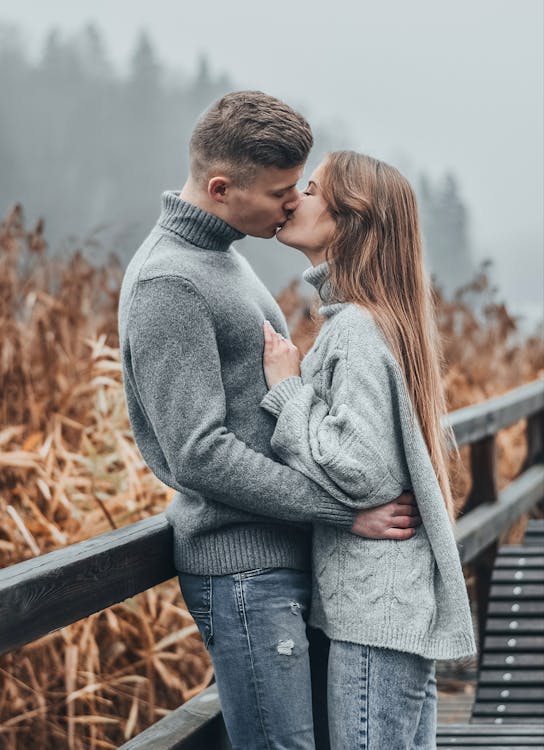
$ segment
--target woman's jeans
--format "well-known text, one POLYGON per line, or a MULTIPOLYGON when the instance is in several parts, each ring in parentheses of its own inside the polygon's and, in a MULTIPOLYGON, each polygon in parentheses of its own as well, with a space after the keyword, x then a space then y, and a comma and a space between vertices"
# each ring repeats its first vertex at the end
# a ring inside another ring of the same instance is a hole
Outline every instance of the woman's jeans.
POLYGON ((332 750, 434 750, 436 746, 436 682, 434 676, 434 661, 413 654, 331 640, 328 667, 329 732, 332 750))
POLYGON ((212 660, 226 728, 234 750, 314 750, 311 681, 306 628, 311 586, 310 573, 287 569, 260 569, 224 576, 179 575, 180 587, 186 604, 198 627, 212 660))

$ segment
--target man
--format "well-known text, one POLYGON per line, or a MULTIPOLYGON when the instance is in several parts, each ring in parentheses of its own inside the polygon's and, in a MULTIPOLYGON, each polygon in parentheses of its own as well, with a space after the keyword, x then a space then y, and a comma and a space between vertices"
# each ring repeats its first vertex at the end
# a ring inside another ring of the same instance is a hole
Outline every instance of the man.
MULTIPOLYGON (((409 539, 418 520, 409 494, 383 507, 359 513, 339 503, 303 475, 274 460, 270 439, 274 426, 272 417, 258 406, 267 390, 262 367, 264 318, 269 320, 277 331, 288 337, 285 320, 273 298, 231 243, 247 234, 271 238, 299 203, 297 185, 313 141, 308 123, 285 104, 260 92, 229 93, 209 109, 197 123, 190 142, 190 177, 180 193, 164 192, 159 220, 128 266, 122 285, 119 313, 120 340, 126 398, 133 432, 144 459, 159 479, 178 491, 166 512, 174 532, 175 563, 184 599, 212 656, 225 722, 234 748, 314 748, 306 618, 310 594, 310 523, 328 523, 372 538, 409 539)), ((376 504, 389 502, 392 498, 378 498, 376 504)))

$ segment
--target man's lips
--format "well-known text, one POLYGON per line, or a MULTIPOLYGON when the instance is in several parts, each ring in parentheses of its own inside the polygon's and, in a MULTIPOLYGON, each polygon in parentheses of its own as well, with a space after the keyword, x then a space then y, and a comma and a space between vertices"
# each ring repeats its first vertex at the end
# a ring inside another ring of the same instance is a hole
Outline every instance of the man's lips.
POLYGON ((276 230, 277 232, 284 228, 287 223, 291 220, 291 217, 287 217, 283 222, 276 225, 276 230))

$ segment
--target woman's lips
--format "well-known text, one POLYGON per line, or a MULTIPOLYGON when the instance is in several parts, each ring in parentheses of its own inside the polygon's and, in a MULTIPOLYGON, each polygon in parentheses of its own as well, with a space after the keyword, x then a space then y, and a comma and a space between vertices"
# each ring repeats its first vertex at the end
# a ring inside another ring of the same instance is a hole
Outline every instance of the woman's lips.
POLYGON ((286 225, 288 222, 292 221, 292 217, 288 217, 283 223, 277 225, 277 228, 276 233, 277 233, 283 229, 286 225))

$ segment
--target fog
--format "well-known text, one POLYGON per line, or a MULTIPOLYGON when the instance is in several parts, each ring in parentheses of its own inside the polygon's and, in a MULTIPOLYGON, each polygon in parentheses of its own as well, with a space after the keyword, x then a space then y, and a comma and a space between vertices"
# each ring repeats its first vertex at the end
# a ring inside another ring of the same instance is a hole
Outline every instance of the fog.
MULTIPOLYGON (((448 173, 453 176, 464 244, 457 259, 451 242, 439 251, 452 267, 476 265, 485 257, 494 260, 492 275, 510 309, 535 320, 543 315, 544 302, 543 7, 541 0, 484 0, 447 3, 430 0, 384 0, 377 2, 338 0, 334 3, 277 1, 267 4, 238 0, 192 4, 157 0, 153 3, 97 0, 91 4, 54 0, 40 5, 24 0, 1 0, 0 23, 20 26, 28 55, 39 65, 48 31, 57 27, 68 38, 93 21, 101 32, 109 61, 122 74, 127 74, 139 31, 147 30, 160 60, 176 81, 197 81, 199 59, 204 53, 210 65, 210 95, 225 85, 234 88, 257 88, 280 97, 301 109, 320 133, 314 160, 329 147, 349 146, 394 163, 419 186, 422 174, 444 196, 448 173)), ((273 290, 305 266, 294 253, 273 242, 256 244, 247 253, 273 290)), ((38 198, 9 192, 4 165, 0 164, 2 201, 21 200, 33 217, 42 212, 53 227, 54 190, 41 205, 38 198)), ((180 147, 171 140, 172 167, 164 172, 164 189, 182 185, 184 178, 187 127, 179 127, 180 147)), ((116 206, 103 205, 102 223, 116 223, 116 206)), ((159 198, 145 195, 150 205, 146 217, 156 215, 159 198)), ((85 195, 84 174, 79 176, 82 201, 85 195)), ((21 127, 21 138, 32 139, 32 132, 21 127)), ((134 240, 146 231, 144 225, 134 230, 134 240)), ((0 107, 8 106, 2 91, 0 107)), ((83 235, 92 227, 78 227, 83 235)))

